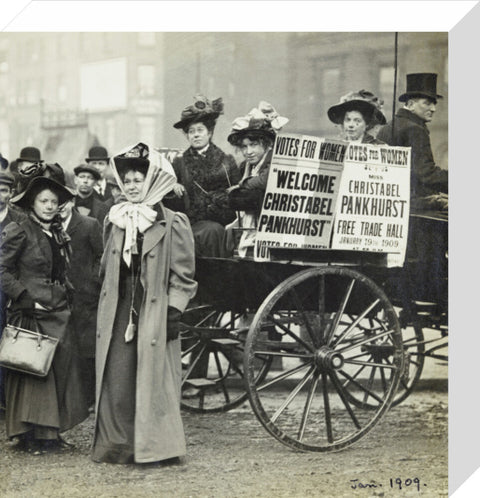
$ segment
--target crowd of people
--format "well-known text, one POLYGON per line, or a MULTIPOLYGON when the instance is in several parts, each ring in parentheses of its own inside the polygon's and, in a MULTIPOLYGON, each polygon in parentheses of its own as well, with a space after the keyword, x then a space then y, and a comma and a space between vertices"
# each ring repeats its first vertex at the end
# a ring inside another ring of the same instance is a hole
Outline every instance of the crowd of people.
MULTIPOLYGON (((7 323, 59 338, 59 343, 48 377, 41 378, 12 370, 0 369, 0 405, 4 411, 7 436, 22 449, 39 455, 66 444, 60 435, 95 412, 92 459, 99 462, 141 463, 175 459, 185 454, 186 446, 180 413, 181 373, 179 327, 182 314, 196 292, 195 257, 252 256, 256 223, 262 205, 276 136, 289 121, 263 100, 246 115, 234 119, 228 141, 244 159, 238 166, 232 154, 222 151, 212 140, 217 119, 223 114, 223 102, 197 95, 173 126, 183 132, 189 147, 170 164, 152 145, 141 143, 128 147, 111 157, 103 146, 92 146, 84 162, 74 168, 73 185, 67 187, 64 170, 58 163, 45 163, 38 148, 24 147, 14 162, 1 157, 0 184, 0 227, 1 331, 7 323)), ((412 204, 432 209, 448 208, 448 173, 434 164, 426 123, 432 119, 438 98, 435 73, 415 73, 407 76, 407 89, 398 99, 404 103, 393 123, 387 123, 380 98, 365 90, 349 92, 327 111, 342 140, 372 144, 386 144, 412 147, 412 204)))

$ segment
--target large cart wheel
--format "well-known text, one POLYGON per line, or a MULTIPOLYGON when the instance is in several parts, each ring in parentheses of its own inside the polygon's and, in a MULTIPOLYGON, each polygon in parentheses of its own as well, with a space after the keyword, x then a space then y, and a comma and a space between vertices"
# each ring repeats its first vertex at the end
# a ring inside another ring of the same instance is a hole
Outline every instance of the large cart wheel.
POLYGON ((245 359, 246 387, 251 405, 257 417, 268 432, 281 442, 292 448, 307 451, 326 451, 339 450, 357 441, 378 422, 393 401, 403 368, 403 349, 401 332, 396 313, 382 289, 362 273, 350 268, 328 266, 300 271, 277 286, 268 296, 256 314, 247 338, 245 359), (263 378, 257 372, 257 360, 268 361, 280 357, 284 369, 280 372, 271 371, 263 378))
MULTIPOLYGON (((243 355, 248 326, 242 326, 242 321, 245 321, 243 314, 231 312, 221 312, 208 305, 187 309, 183 316, 181 336, 182 342, 182 376, 181 407, 185 410, 198 413, 227 411, 240 405, 248 398, 244 388, 243 355)), ((258 373, 264 376, 269 366, 268 361, 258 360, 258 373)))
POLYGON ((425 344, 424 335, 422 329, 418 324, 414 326, 402 329, 402 336, 405 360, 404 365, 404 372, 400 379, 399 385, 394 399, 391 406, 396 406, 406 399, 415 388, 422 374, 425 358, 425 344))

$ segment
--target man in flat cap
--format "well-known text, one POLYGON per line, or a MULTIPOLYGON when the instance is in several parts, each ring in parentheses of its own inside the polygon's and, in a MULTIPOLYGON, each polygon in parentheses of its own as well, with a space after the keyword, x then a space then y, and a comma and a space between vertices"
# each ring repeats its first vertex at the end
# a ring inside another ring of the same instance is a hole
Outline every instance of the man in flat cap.
POLYGON ((102 177, 95 167, 88 164, 82 164, 74 168, 75 178, 74 176, 74 182, 77 190, 77 194, 75 198, 75 205, 79 213, 85 216, 89 216, 97 219, 102 227, 103 226, 103 222, 109 208, 107 206, 98 196, 94 194, 94 188, 98 180, 102 177))

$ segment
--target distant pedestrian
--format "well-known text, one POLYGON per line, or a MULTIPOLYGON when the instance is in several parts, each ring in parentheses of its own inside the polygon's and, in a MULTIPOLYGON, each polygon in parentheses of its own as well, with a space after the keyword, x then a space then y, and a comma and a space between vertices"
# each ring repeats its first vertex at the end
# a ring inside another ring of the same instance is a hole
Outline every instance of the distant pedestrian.
POLYGON ((74 182, 77 190, 77 194, 75 198, 75 206, 80 214, 97 219, 101 226, 103 226, 104 219, 108 212, 108 207, 98 196, 94 194, 94 188, 97 181, 101 179, 100 173, 92 166, 88 164, 82 164, 74 168, 74 182))
POLYGON ((67 275, 74 288, 72 301, 71 326, 75 336, 75 341, 81 360, 80 364, 83 383, 89 407, 94 405, 95 399, 95 349, 97 310, 101 284, 99 274, 100 262, 103 251, 102 230, 98 221, 94 218, 82 215, 75 210, 73 200, 69 200, 61 207, 60 212, 63 228, 70 237, 71 255, 67 275))
POLYGON ((85 162, 97 170, 99 174, 99 178, 98 178, 94 188, 96 193, 102 201, 106 201, 112 197, 111 187, 107 180, 107 175, 106 175, 110 157, 109 159, 107 149, 101 146, 92 146, 89 151, 87 159, 85 157, 85 162))

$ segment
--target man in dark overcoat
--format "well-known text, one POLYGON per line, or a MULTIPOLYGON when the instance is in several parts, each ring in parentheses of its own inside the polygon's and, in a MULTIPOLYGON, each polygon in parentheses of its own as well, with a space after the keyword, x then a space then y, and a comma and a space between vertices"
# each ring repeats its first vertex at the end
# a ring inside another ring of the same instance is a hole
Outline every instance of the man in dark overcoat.
POLYGON ((100 176, 95 185, 94 189, 95 195, 105 202, 113 198, 112 191, 112 185, 108 181, 106 174, 110 158, 108 155, 107 149, 101 146, 94 146, 89 149, 88 155, 85 159, 85 162, 90 166, 94 167, 98 172, 100 176))
POLYGON ((94 188, 97 181, 101 178, 99 173, 96 168, 87 164, 82 164, 73 169, 75 174, 74 180, 77 191, 77 194, 75 198, 75 206, 80 214, 91 217, 96 218, 102 227, 106 215, 108 212, 109 208, 95 193, 94 188))
POLYGON ((70 243, 72 250, 69 269, 67 275, 74 288, 71 317, 72 328, 75 332, 75 336, 82 367, 82 378, 90 407, 93 405, 95 400, 95 351, 97 310, 101 283, 99 275, 100 262, 103 250, 102 231, 99 223, 96 219, 79 214, 75 209, 73 201, 68 201, 60 211, 63 226, 71 239, 70 243))
MULTIPOLYGON (((398 146, 411 147, 411 195, 412 205, 428 204, 427 197, 444 193, 448 193, 448 171, 439 167, 435 163, 431 147, 429 131, 426 124, 431 121, 436 108, 437 100, 443 97, 437 94, 436 86, 437 75, 433 73, 416 73, 407 75, 407 91, 399 97, 399 101, 404 103, 404 107, 398 110, 394 121, 387 124, 379 131, 377 138, 391 145, 398 146)), ((440 205, 435 208, 444 207, 440 205)), ((445 197, 448 206, 448 199, 445 197)))
MULTIPOLYGON (((0 173, 0 234, 3 230, 11 221, 19 222, 23 220, 26 216, 23 212, 13 206, 9 205, 9 201, 12 196, 14 182, 15 182, 14 176, 8 172, 2 170, 0 173)), ((6 323, 6 309, 7 299, 0 286, 0 338, 6 323)), ((3 370, 0 366, 0 410, 3 410, 4 404, 4 392, 3 385, 4 381, 3 370)))
POLYGON ((443 97, 437 94, 437 75, 433 73, 415 73, 407 75, 407 91, 399 97, 399 101, 404 103, 404 107, 398 110, 394 120, 382 128, 376 137, 390 145, 411 147, 411 181, 410 188, 411 210, 416 215, 410 217, 408 246, 407 250, 406 273, 411 289, 408 294, 415 295, 422 301, 447 302, 448 246, 448 171, 435 164, 431 147, 429 132, 426 124, 432 120, 437 101, 443 97))

